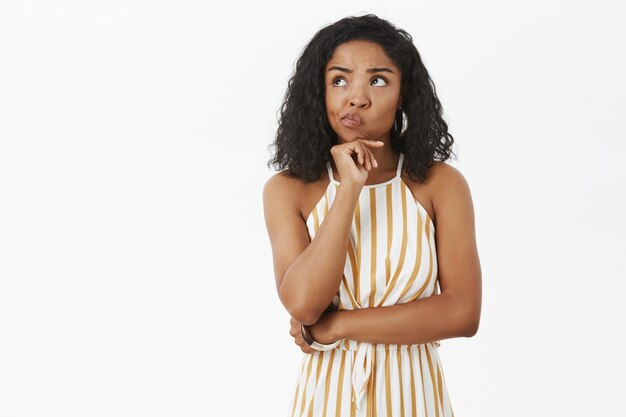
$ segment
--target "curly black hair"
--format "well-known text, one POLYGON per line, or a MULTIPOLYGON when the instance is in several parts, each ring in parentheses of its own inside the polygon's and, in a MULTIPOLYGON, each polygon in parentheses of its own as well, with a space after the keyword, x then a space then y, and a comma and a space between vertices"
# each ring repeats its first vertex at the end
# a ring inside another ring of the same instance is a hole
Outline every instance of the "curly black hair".
MULTIPOLYGON (((453 139, 442 116, 442 106, 437 96, 435 87, 414 45, 410 34, 373 14, 346 17, 318 31, 304 49, 296 64, 296 68, 289 81, 280 110, 276 139, 271 145, 277 149, 267 167, 274 165, 278 170, 287 169, 286 174, 309 182, 319 179, 330 156, 330 148, 338 143, 336 134, 329 124, 325 106, 324 68, 332 56, 336 47, 351 40, 362 40, 375 42, 382 47, 388 56, 401 71, 401 87, 402 107, 408 119, 408 127, 403 137, 399 137, 395 127, 390 131, 391 145, 396 151, 404 153, 409 176, 412 180, 425 181, 428 169, 435 160, 445 161, 455 154, 452 150, 453 139)), ((397 112, 398 122, 401 125, 401 113, 397 112)))

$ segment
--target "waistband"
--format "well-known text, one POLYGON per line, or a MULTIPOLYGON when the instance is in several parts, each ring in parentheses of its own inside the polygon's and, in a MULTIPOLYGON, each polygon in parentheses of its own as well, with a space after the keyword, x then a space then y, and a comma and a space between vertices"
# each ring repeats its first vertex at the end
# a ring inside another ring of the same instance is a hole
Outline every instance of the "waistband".
POLYGON ((344 339, 335 349, 354 351, 358 350, 361 345, 367 344, 372 345, 373 349, 380 351, 387 351, 401 349, 409 349, 413 347, 418 347, 424 345, 430 345, 436 347, 440 347, 441 344, 440 341, 436 341, 419 344, 385 344, 379 343, 379 344, 363 342, 359 342, 354 340, 344 339))
POLYGON ((356 408, 360 409, 363 396, 365 392, 371 375, 372 367, 372 351, 393 351, 399 349, 409 349, 423 345, 428 345, 438 348, 440 345, 440 341, 429 342, 422 344, 414 344, 410 345, 402 344, 377 344, 346 339, 334 349, 356 351, 354 358, 351 378, 352 380, 352 400, 356 402, 356 408))

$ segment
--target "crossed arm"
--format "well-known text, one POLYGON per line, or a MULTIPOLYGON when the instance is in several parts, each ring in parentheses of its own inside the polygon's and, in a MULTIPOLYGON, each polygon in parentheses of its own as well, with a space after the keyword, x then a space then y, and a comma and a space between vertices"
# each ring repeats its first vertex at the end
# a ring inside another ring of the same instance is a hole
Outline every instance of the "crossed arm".
MULTIPOLYGON (((292 310, 300 314, 291 314, 295 321, 301 318, 304 323, 310 325, 311 334, 319 343, 329 343, 338 339, 349 339, 373 343, 400 344, 416 344, 456 337, 472 337, 479 327, 481 304, 481 272, 475 236, 474 211, 468 184, 458 170, 446 164, 438 166, 437 184, 432 185, 437 191, 432 200, 436 218, 436 231, 435 236, 437 251, 438 275, 441 293, 406 303, 389 306, 327 312, 322 312, 336 292, 339 284, 320 275, 309 280, 309 290, 326 278, 323 297, 318 297, 315 308, 302 307, 292 310)), ((295 285, 295 275, 290 284, 295 285)), ((306 285, 300 281, 297 285, 306 285)), ((305 295, 312 291, 303 291, 305 295)), ((337 275, 342 276, 339 269, 337 275)))
POLYGON ((474 211, 468 184, 458 171, 453 168, 439 173, 439 185, 437 194, 433 199, 437 220, 435 237, 437 251, 438 273, 437 278, 440 284, 441 293, 409 302, 390 306, 338 311, 324 314, 311 329, 312 336, 320 338, 320 343, 327 343, 343 338, 373 343, 398 344, 417 344, 457 337, 470 337, 476 334, 479 326, 481 307, 481 271, 475 236, 474 211))
POLYGON ((438 294, 405 303, 388 306, 326 312, 314 325, 310 326, 312 337, 320 343, 330 343, 339 339, 349 339, 373 343, 398 344, 419 344, 456 337, 472 337, 477 331, 478 327, 477 312, 473 310, 470 304, 446 294, 438 294))

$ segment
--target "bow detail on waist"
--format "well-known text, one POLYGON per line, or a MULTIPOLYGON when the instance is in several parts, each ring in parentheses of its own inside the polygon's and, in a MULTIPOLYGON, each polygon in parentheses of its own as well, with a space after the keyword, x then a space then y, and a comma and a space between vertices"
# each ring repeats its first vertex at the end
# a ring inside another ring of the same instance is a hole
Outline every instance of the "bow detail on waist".
POLYGON ((361 399, 367 388, 367 384, 371 376, 372 356, 373 345, 370 343, 359 343, 357 348, 352 371, 352 387, 354 399, 356 402, 356 408, 360 410, 361 399))

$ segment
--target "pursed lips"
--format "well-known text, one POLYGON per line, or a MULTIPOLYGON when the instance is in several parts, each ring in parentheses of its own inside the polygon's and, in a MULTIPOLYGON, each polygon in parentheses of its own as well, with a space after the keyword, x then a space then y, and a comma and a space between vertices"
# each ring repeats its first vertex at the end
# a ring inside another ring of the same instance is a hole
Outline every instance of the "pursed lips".
POLYGON ((361 120, 359 116, 355 114, 348 114, 341 119, 342 124, 347 127, 352 128, 360 125, 361 124, 361 120))

